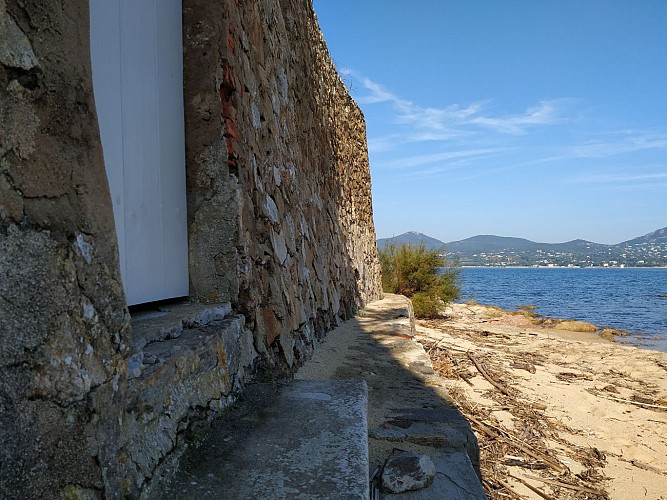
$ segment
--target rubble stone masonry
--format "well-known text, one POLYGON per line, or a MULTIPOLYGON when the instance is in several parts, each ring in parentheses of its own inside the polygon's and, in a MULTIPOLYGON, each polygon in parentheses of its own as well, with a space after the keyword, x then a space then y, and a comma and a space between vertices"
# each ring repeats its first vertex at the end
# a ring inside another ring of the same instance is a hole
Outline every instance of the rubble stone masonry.
POLYGON ((309 0, 183 0, 184 73, 190 289, 188 303, 199 304, 197 320, 185 321, 177 332, 155 334, 133 325, 125 299, 119 271, 117 243, 92 90, 88 1, 0 0, 0 498, 96 498, 139 497, 155 473, 181 449, 188 429, 231 404, 250 376, 289 376, 312 351, 319 338, 381 292, 374 228, 364 119, 338 75, 328 53, 309 0))

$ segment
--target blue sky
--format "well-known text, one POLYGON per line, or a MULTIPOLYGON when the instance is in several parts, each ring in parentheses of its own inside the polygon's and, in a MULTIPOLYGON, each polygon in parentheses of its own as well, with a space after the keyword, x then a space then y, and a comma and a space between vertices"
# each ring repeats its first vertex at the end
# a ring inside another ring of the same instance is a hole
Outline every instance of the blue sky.
POLYGON ((562 242, 578 238, 614 244, 667 226, 667 1, 659 0, 460 0, 314 0, 315 11, 335 63, 366 117, 373 190, 375 226, 379 238, 416 230, 447 242, 482 234, 522 237, 543 242, 562 242))

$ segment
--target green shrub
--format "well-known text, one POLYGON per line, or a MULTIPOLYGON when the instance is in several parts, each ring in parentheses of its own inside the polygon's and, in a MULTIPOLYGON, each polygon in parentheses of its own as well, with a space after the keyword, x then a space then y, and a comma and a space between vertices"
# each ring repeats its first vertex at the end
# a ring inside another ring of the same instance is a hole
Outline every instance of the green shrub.
POLYGON ((447 303, 458 298, 460 294, 460 272, 448 265, 443 256, 436 250, 428 250, 422 245, 415 246, 409 245, 398 247, 392 245, 387 248, 381 249, 379 253, 382 270, 382 280, 383 290, 388 293, 395 293, 404 295, 412 299, 416 317, 426 317, 438 314, 447 303))
POLYGON ((437 298, 425 292, 418 292, 411 297, 413 307, 415 316, 421 318, 434 317, 442 307, 442 302, 437 298))

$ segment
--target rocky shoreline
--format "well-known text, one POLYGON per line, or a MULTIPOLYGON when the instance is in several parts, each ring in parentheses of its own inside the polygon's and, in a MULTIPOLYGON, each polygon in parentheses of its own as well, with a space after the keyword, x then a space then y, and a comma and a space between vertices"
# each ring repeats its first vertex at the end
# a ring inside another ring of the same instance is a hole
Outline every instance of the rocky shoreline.
POLYGON ((524 305, 513 311, 501 308, 497 306, 491 305, 480 304, 474 301, 470 301, 462 304, 470 308, 478 307, 485 316, 502 318, 500 317, 514 316, 526 318, 526 326, 533 326, 548 329, 563 331, 582 333, 593 333, 606 340, 613 341, 618 341, 618 337, 626 337, 631 334, 624 330, 607 327, 601 327, 589 322, 574 319, 554 318, 539 315, 533 311, 537 308, 531 305, 524 305))
POLYGON ((447 390, 471 424, 480 442, 481 463, 485 489, 490 498, 600 498, 623 499, 634 498, 665 499, 667 481, 667 353, 636 348, 609 341, 623 335, 620 331, 608 332, 589 323, 538 317, 530 308, 512 311, 474 303, 451 305, 445 318, 417 321, 417 337, 431 357, 434 368, 446 382, 447 390))

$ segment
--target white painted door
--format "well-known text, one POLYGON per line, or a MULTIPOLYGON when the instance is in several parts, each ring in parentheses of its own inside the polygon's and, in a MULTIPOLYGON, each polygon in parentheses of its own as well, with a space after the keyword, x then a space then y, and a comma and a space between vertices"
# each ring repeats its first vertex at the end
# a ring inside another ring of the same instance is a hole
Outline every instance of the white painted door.
POLYGON ((181 0, 90 0, 90 30, 94 93, 106 168, 111 193, 120 253, 121 273, 129 305, 188 295, 188 266, 184 142, 181 0))

